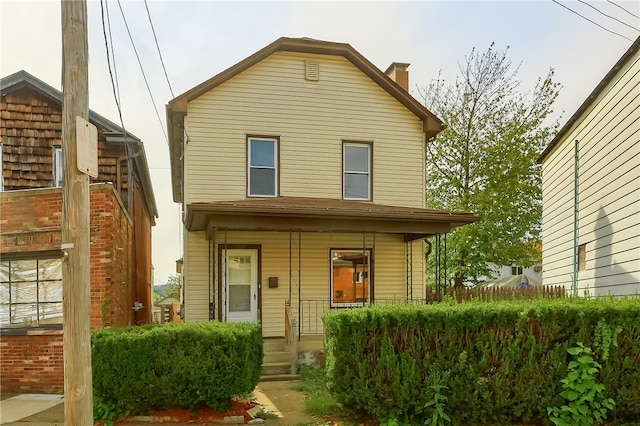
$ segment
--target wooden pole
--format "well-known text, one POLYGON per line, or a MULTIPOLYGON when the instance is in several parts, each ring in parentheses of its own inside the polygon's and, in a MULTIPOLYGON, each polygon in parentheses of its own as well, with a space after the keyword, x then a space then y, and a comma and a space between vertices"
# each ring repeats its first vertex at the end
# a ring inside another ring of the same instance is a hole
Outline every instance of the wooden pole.
POLYGON ((89 229, 89 176, 78 171, 77 156, 76 116, 88 119, 88 53, 86 0, 74 1, 62 0, 61 9, 62 22, 63 82, 63 95, 62 140, 64 167, 62 229, 63 273, 64 392, 65 426, 93 426, 93 415, 90 328, 90 252, 89 229))

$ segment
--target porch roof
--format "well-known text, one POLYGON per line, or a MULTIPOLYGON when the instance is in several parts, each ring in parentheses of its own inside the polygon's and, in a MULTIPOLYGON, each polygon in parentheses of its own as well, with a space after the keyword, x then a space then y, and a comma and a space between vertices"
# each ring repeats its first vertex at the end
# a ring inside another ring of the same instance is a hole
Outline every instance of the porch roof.
POLYGON ((456 212, 384 205, 367 202, 321 198, 276 197, 272 198, 250 198, 241 200, 191 203, 186 206, 185 226, 190 231, 211 231, 217 229, 243 230, 328 232, 369 232, 405 234, 405 240, 413 240, 447 232, 456 227, 478 221, 479 217, 470 213, 456 212))

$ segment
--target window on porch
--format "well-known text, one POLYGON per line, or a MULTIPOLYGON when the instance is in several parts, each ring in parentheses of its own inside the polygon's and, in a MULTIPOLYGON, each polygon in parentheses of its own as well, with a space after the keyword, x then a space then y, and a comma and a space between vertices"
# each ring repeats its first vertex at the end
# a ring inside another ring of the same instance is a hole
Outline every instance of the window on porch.
POLYGON ((370 285, 371 279, 370 274, 370 270, 371 249, 331 249, 331 306, 333 307, 362 305, 369 302, 370 294, 370 285))

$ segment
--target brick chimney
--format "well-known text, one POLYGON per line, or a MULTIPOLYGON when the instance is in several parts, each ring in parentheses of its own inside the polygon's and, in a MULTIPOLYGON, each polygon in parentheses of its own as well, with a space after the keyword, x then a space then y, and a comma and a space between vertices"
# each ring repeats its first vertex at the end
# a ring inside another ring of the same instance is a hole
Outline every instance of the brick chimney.
POLYGON ((397 83, 401 87, 408 92, 408 73, 407 69, 410 64, 408 63, 404 63, 394 62, 389 66, 385 72, 385 74, 397 83))

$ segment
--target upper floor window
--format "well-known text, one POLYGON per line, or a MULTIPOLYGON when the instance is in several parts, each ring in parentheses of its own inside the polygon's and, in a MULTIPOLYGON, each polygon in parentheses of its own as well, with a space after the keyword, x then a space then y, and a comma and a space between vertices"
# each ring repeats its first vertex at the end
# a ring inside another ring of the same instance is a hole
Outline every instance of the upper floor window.
POLYGON ((355 143, 349 142, 343 144, 343 198, 353 200, 371 200, 371 145, 367 143, 355 143))
POLYGON ((61 187, 63 184, 63 165, 62 146, 53 146, 53 187, 61 187))
POLYGON ((270 137, 249 137, 247 153, 248 158, 247 177, 247 190, 248 196, 278 196, 278 139, 270 137))
POLYGON ((511 269, 511 275, 513 276, 518 275, 522 275, 523 273, 523 267, 521 266, 512 266, 511 269))

